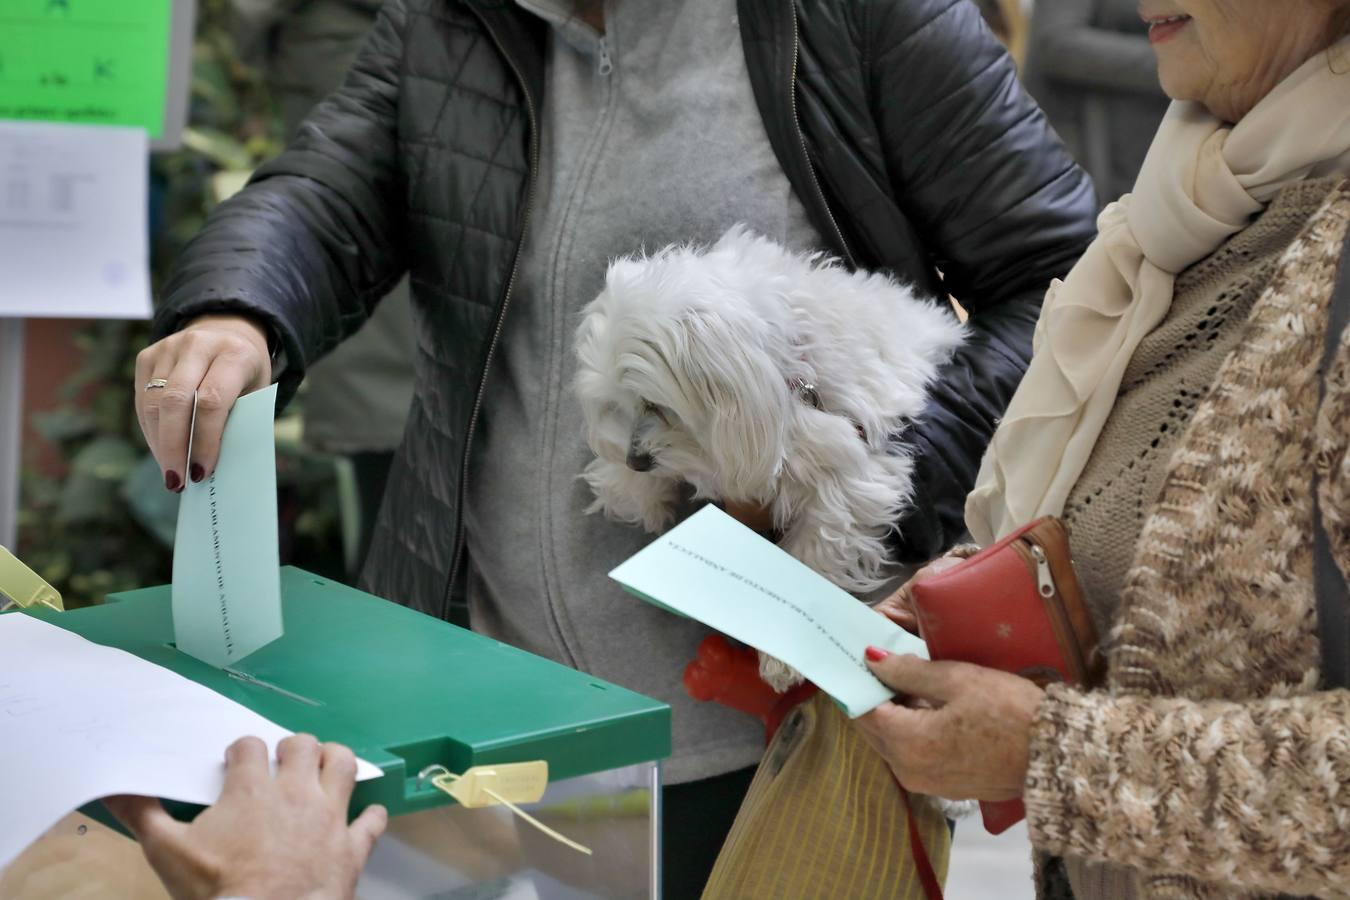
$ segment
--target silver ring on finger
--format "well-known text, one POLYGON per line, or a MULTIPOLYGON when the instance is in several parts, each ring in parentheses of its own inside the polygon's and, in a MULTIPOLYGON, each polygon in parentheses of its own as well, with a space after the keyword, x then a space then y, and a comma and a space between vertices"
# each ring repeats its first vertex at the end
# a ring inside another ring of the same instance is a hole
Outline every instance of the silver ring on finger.
POLYGON ((143 389, 147 392, 155 390, 165 389, 168 385, 168 380, 163 378, 153 378, 146 383, 143 389))

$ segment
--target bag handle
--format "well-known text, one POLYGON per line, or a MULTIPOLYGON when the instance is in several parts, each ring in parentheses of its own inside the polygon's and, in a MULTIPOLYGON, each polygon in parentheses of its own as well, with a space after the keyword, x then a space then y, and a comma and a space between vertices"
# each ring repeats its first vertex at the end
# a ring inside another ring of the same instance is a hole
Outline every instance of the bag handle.
MULTIPOLYGON (((1319 497, 1319 479, 1314 474, 1313 489, 1314 548, 1314 580, 1322 658, 1322 673, 1324 684, 1332 688, 1350 688, 1350 589, 1334 558, 1330 540, 1324 526, 1319 497)), ((1320 397, 1325 398, 1327 381, 1345 330, 1350 321, 1350 239, 1344 245, 1336 283, 1331 299, 1321 369, 1320 397)))
POLYGON ((895 783, 906 811, 911 853, 914 861, 916 874, 927 900, 944 900, 943 888, 934 870, 920 831, 918 821, 913 810, 912 801, 908 791, 896 779, 895 783))

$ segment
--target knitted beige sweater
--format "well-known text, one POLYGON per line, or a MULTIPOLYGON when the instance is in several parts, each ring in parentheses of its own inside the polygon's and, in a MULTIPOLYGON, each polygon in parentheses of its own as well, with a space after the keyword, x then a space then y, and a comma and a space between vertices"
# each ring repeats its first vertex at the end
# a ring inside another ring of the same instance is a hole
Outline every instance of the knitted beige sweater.
POLYGON ((1350 896, 1350 692, 1318 692, 1319 657, 1312 575, 1312 475, 1320 471, 1324 519, 1341 569, 1350 572, 1350 349, 1344 337, 1320 409, 1318 372, 1329 300, 1350 216, 1350 181, 1333 191, 1283 257, 1173 454, 1158 501, 1145 521, 1109 641, 1108 685, 1098 693, 1051 687, 1035 722, 1025 797, 1033 843, 1040 851, 1138 868, 1143 896, 1167 898, 1256 897, 1281 894, 1350 896))
POLYGON ((1256 220, 1207 258, 1187 269, 1177 278, 1173 303, 1164 320, 1140 343, 1127 366, 1115 404, 1085 468, 1068 497, 1062 516, 1071 533, 1074 564, 1100 634, 1108 634, 1115 622, 1126 577, 1134 561, 1140 535, 1160 496, 1171 458, 1224 361, 1242 344, 1253 308, 1270 283, 1284 255, 1339 182, 1335 178, 1300 182, 1281 191, 1256 220))

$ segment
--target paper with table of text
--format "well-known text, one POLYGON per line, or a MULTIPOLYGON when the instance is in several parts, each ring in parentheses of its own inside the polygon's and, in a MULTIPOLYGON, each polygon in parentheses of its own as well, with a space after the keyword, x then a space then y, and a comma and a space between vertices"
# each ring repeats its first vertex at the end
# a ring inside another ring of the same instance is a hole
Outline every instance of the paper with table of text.
POLYGON ((0 121, 0 273, 0 317, 147 318, 151 312, 148 239, 148 145, 145 131, 133 128, 0 121))

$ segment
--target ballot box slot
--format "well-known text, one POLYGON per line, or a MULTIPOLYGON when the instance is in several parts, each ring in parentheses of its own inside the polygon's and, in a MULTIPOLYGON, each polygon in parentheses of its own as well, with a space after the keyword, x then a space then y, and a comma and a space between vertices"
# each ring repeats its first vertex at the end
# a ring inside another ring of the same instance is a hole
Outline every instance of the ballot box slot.
POLYGON ((325 705, 320 701, 308 698, 265 681, 256 677, 229 667, 223 667, 223 671, 232 678, 253 686, 272 691, 300 703, 313 707, 321 707, 325 705))
MULTIPOLYGON (((248 685, 275 693, 294 701, 308 706, 317 708, 325 706, 322 702, 299 694, 232 667, 226 666, 219 670, 232 679, 248 685)), ((164 642, 163 646, 177 653, 182 653, 173 641, 164 642)))

